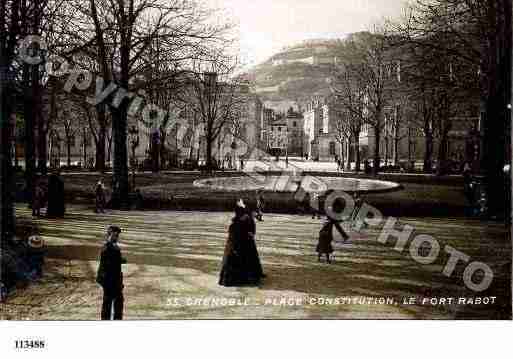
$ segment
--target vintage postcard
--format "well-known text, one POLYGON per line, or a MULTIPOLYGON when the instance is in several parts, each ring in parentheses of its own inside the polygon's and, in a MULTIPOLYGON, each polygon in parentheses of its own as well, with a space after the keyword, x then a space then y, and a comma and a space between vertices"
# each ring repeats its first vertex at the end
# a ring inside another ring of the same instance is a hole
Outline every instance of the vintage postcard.
MULTIPOLYGON (((0 0, 1 218, 0 320, 12 321, 189 320, 212 319, 308 319, 512 320, 511 175, 511 0, 312 1, 158 0, 0 0)), ((44 340, 23 340, 16 341, 17 349, 45 347, 44 340)))

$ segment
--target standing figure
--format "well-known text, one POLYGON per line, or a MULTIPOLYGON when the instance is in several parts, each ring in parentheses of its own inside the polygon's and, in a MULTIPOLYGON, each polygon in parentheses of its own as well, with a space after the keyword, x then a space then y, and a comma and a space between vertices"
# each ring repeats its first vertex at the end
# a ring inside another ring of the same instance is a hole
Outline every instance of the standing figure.
POLYGON ((116 226, 109 226, 106 234, 107 240, 102 250, 100 260, 96 281, 103 287, 103 300, 101 312, 101 320, 121 320, 123 316, 123 306, 124 302, 123 291, 124 286, 123 281, 122 265, 127 263, 126 259, 122 257, 121 251, 118 245, 119 236, 121 229, 116 226), (111 312, 113 307, 114 310, 113 317, 111 312))
POLYGON ((308 203, 312 215, 312 219, 315 219, 317 216, 317 219, 321 219, 320 202, 319 193, 315 192, 312 192, 310 199, 308 203))
POLYGON ((39 181, 36 181, 33 197, 32 206, 32 216, 35 216, 40 217, 40 209, 45 206, 44 205, 45 194, 41 184, 39 181))
POLYGON ((258 221, 262 222, 263 220, 263 215, 264 201, 260 190, 257 190, 256 193, 256 204, 255 217, 258 221))
MULTIPOLYGON (((344 242, 350 238, 340 225, 340 221, 336 220, 328 215, 326 221, 323 225, 319 233, 318 243, 316 247, 316 250, 318 254, 318 260, 320 263, 323 253, 326 257, 327 263, 331 264, 330 254, 334 251, 332 246, 333 236, 333 228, 334 226, 344 239, 344 242)), ((343 210, 344 206, 338 198, 333 204, 333 211, 337 213, 341 212, 343 210)))
POLYGON ((104 209, 106 204, 105 187, 101 178, 100 179, 96 185, 95 194, 95 213, 105 213, 104 209))
POLYGON ((369 174, 371 173, 371 169, 370 164, 368 159, 365 159, 364 162, 364 172, 365 174, 369 174))
POLYGON ((50 218, 63 218, 65 213, 64 187, 64 183, 62 179, 58 173, 54 173, 49 176, 48 185, 48 197, 47 216, 50 218))

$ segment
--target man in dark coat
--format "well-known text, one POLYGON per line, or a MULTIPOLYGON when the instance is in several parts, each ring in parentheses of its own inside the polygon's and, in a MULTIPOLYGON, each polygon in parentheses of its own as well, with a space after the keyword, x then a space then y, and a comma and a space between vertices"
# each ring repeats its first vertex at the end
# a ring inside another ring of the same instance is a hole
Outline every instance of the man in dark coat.
POLYGON ((54 173, 49 176, 48 185, 48 195, 47 216, 51 218, 63 218, 65 213, 64 192, 64 182, 57 173, 54 173))
POLYGON ((102 249, 97 277, 97 282, 104 288, 103 301, 101 315, 101 320, 112 320, 111 313, 113 307, 114 309, 113 320, 121 320, 123 315, 123 306, 124 302, 123 293, 123 274, 121 268, 122 264, 126 264, 126 259, 122 257, 120 249, 118 245, 118 240, 121 229, 116 226, 109 226, 107 233, 107 241, 102 249))
POLYGON ((106 204, 105 189, 102 179, 100 179, 97 184, 95 190, 95 212, 98 213, 105 213, 104 209, 106 204))
POLYGON ((41 209, 44 205, 44 200, 45 194, 40 182, 38 181, 35 186, 34 190, 32 206, 32 216, 35 216, 40 217, 40 211, 41 209))

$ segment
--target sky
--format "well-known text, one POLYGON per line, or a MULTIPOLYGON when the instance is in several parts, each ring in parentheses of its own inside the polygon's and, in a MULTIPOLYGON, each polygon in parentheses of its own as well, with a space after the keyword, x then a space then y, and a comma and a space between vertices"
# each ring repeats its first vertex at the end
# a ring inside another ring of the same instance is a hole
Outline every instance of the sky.
POLYGON ((372 24, 377 22, 384 17, 396 17, 400 15, 404 0, 212 0, 218 6, 226 9, 228 15, 233 17, 239 26, 240 56, 243 63, 247 66, 254 65, 262 62, 285 47, 307 39, 328 38, 339 38, 354 32, 368 30, 372 24))

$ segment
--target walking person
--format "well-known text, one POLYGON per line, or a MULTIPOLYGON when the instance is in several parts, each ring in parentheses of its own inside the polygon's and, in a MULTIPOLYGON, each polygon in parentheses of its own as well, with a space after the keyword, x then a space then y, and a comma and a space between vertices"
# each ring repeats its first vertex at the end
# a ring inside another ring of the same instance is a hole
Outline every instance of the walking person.
MULTIPOLYGON (((316 252, 318 253, 318 261, 321 262, 322 255, 325 255, 327 263, 331 265, 331 260, 330 256, 334 251, 332 244, 333 239, 333 228, 336 228, 343 238, 345 242, 350 238, 340 225, 340 221, 336 220, 327 214, 327 218, 320 231, 318 241, 316 248, 316 252)), ((333 204, 333 210, 335 213, 339 213, 343 210, 344 206, 338 198, 333 204)))
POLYGON ((103 183, 103 180, 100 178, 96 186, 95 193, 95 213, 105 213, 106 198, 105 193, 105 187, 103 183))
POLYGON ((123 275, 121 265, 127 263, 126 259, 122 257, 121 251, 118 245, 119 236, 121 229, 117 226, 109 226, 106 236, 107 240, 101 252, 100 263, 96 281, 103 287, 103 300, 101 312, 101 320, 122 320, 123 316, 123 307, 124 303, 123 290, 123 275))

